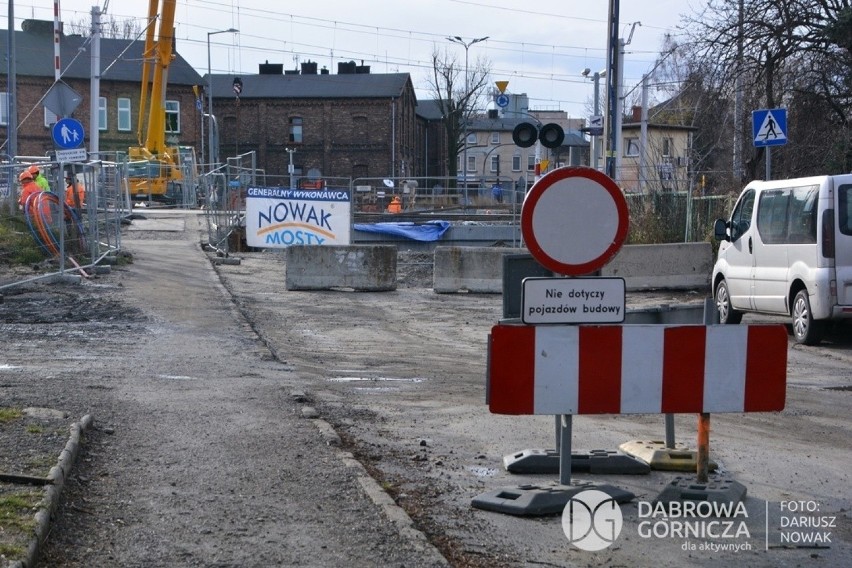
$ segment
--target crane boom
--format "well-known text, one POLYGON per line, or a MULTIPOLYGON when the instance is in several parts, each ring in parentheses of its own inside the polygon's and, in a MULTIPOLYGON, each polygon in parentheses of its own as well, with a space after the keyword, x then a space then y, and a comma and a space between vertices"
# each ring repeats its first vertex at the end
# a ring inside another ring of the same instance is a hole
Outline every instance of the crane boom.
POLYGON ((166 130, 166 98, 169 66, 175 57, 173 49, 176 0, 149 0, 148 23, 145 37, 137 134, 138 146, 129 148, 131 164, 130 184, 132 193, 137 196, 147 196, 164 197, 184 179, 181 164, 182 158, 180 148, 167 146, 165 138, 166 130))

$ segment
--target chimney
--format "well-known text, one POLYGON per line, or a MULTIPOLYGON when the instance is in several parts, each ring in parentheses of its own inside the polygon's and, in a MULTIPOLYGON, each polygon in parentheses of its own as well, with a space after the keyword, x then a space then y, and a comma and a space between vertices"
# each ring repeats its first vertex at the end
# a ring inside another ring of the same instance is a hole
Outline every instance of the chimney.
POLYGON ((632 108, 632 122, 641 122, 642 108, 643 107, 639 106, 634 105, 632 108))
POLYGON ((301 63, 301 75, 317 75, 317 63, 309 60, 301 63))
MULTIPOLYGON (((54 30, 54 22, 46 20, 27 19, 22 22, 21 28, 24 32, 35 35, 52 35, 54 30)), ((63 22, 60 22, 60 34, 64 34, 64 27, 63 22)))
POLYGON ((338 62, 338 74, 354 74, 356 71, 356 64, 353 60, 348 62, 338 62))
POLYGON ((268 60, 264 63, 259 64, 259 75, 281 75, 283 72, 283 64, 270 64, 268 60))

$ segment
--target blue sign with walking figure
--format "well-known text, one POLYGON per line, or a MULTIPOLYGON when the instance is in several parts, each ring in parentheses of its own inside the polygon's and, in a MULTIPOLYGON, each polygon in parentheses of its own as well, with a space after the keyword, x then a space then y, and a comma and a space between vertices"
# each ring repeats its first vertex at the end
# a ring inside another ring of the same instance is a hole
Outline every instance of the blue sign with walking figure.
POLYGON ((83 143, 84 135, 84 130, 82 125, 78 120, 71 118, 62 118, 55 123, 52 129, 52 138, 57 147, 64 149, 73 149, 78 147, 83 143))
POLYGON ((753 145, 756 147, 762 147, 779 145, 783 145, 787 143, 787 118, 786 109, 779 108, 777 109, 769 109, 757 110, 752 112, 753 124, 753 145))

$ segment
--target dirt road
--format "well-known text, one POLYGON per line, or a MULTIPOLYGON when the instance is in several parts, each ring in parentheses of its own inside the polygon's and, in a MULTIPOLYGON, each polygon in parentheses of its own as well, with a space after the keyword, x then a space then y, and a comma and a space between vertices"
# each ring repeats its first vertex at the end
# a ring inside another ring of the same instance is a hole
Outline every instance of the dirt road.
MULTIPOLYGON (((749 535, 735 538, 684 538, 672 533, 674 519, 646 519, 639 503, 651 501, 675 474, 655 471, 642 476, 575 476, 632 491, 638 499, 622 508, 624 526, 616 543, 600 552, 583 552, 566 540, 559 517, 519 517, 474 509, 470 499, 492 489, 555 482, 555 475, 511 475, 502 468, 502 456, 527 448, 553 448, 554 418, 491 416, 484 403, 485 342, 489 329, 502 316, 501 296, 433 294, 421 265, 403 263, 401 288, 389 293, 291 292, 283 287, 285 268, 281 253, 246 253, 238 265, 216 265, 200 250, 197 218, 165 212, 155 232, 141 222, 128 232, 122 245, 133 254, 134 263, 80 289, 90 298, 79 303, 101 307, 90 321, 68 321, 77 310, 65 309, 66 318, 48 324, 4 323, 5 361, 22 370, 1 375, 9 405, 59 407, 75 416, 91 413, 97 421, 71 478, 43 555, 43 566, 389 566, 542 566, 718 566, 836 566, 852 564, 849 481, 852 345, 841 337, 821 348, 790 348, 787 410, 778 414, 713 415, 712 451, 720 466, 748 488, 745 513, 738 514, 749 535), (816 503, 806 517, 833 521, 830 547, 802 548, 782 543, 783 502, 816 503), (378 486, 409 514, 383 504, 378 486), (306 406, 317 410, 320 421, 302 418, 306 406)), ((662 416, 577 417, 574 421, 574 449, 613 449, 627 440, 662 438, 662 416)), ((677 416, 678 441, 693 445, 695 416, 677 416)))

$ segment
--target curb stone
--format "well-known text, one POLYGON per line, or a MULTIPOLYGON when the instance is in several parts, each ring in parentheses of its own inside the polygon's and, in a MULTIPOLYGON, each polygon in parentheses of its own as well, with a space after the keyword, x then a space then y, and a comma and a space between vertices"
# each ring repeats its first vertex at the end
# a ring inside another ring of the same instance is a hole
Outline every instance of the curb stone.
MULTIPOLYGON (((396 526, 400 534, 405 538, 429 560, 436 566, 449 566, 449 563, 423 532, 416 528, 413 521, 403 508, 399 506, 351 453, 340 449, 334 444, 329 443, 338 458, 346 466, 356 471, 357 480, 363 491, 375 505, 381 509, 386 518, 396 526)), ((313 422, 328 442, 329 431, 339 439, 332 425, 323 419, 314 419, 313 422)))
POLYGON ((42 546, 49 532, 51 519, 59 503, 62 491, 78 455, 81 441, 81 435, 92 427, 93 419, 91 415, 84 415, 80 421, 71 424, 69 438, 59 457, 57 465, 53 466, 47 476, 51 483, 46 486, 45 495, 39 509, 35 515, 36 527, 28 545, 25 560, 12 562, 8 568, 31 568, 35 566, 42 546))

